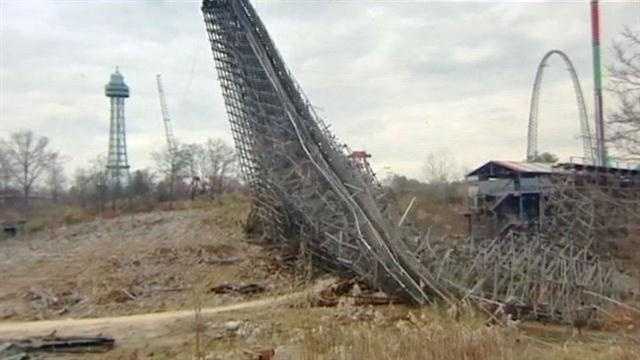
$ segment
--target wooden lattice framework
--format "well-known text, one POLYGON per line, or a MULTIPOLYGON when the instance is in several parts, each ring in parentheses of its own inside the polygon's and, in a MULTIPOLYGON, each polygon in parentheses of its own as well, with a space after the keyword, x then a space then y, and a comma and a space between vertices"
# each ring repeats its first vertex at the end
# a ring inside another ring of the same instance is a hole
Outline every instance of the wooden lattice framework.
MULTIPOLYGON (((439 298, 449 302, 471 299, 504 307, 508 305, 530 313, 543 313, 551 320, 569 320, 577 310, 577 301, 586 294, 583 290, 612 297, 617 291, 613 280, 616 274, 606 263, 594 261, 589 249, 539 236, 530 239, 516 236, 479 243, 469 239, 455 243, 445 239, 431 239, 429 234, 409 226, 402 226, 393 197, 381 188, 367 163, 363 164, 346 146, 340 144, 317 114, 287 68, 256 12, 248 0, 203 0, 202 9, 218 76, 244 178, 251 191, 254 203, 253 219, 258 219, 270 240, 301 247, 319 264, 331 270, 357 275, 373 286, 419 304, 427 303, 439 298)), ((591 303, 597 303, 599 298, 591 298, 591 303)))

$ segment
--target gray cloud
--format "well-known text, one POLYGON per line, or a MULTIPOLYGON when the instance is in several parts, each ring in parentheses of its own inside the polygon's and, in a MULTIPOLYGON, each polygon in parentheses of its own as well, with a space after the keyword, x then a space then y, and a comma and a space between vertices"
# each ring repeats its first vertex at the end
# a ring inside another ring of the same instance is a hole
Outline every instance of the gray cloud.
MULTIPOLYGON (((591 100, 591 54, 588 4, 583 2, 541 3, 390 2, 259 1, 255 4, 281 53, 306 92, 340 138, 351 145, 372 152, 374 166, 419 177, 425 154, 447 149, 468 169, 490 158, 520 159, 524 157, 530 90, 537 64, 544 52, 555 47, 568 52, 581 76, 587 100, 591 100)), ((79 166, 107 150, 108 102, 101 91, 115 65, 119 65, 133 93, 127 105, 130 162, 133 167, 152 166, 150 152, 164 145, 154 74, 162 72, 177 137, 186 142, 201 141, 210 136, 231 140, 198 2, 40 2, 2 1, 0 7, 0 136, 18 128, 31 128, 52 138, 52 144, 70 157, 69 167, 79 166)), ((554 62, 545 80, 540 119, 540 147, 565 157, 580 154, 575 103, 569 80, 560 63, 554 62)), ((639 25, 638 7, 631 2, 603 3, 604 50, 624 25, 639 25)))

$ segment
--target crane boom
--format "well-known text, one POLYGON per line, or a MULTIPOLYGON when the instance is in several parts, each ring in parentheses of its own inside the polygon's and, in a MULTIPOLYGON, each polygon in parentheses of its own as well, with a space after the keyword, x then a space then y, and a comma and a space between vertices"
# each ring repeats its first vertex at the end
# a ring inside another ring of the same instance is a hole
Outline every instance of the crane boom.
POLYGON ((173 153, 176 149, 176 142, 174 137, 169 114, 166 100, 165 95, 162 84, 161 78, 161 74, 157 74, 157 86, 158 90, 161 109, 165 132, 167 144, 169 152, 173 153))

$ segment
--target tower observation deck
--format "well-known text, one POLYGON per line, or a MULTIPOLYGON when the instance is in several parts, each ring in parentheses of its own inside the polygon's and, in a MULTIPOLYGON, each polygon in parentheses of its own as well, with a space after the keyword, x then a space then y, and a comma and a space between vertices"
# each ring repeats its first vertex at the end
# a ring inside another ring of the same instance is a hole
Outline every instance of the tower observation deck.
POLYGON ((120 186, 124 181, 128 180, 129 167, 127 157, 126 134, 124 107, 124 100, 129 97, 129 87, 124 83, 124 79, 116 66, 115 72, 111 75, 109 83, 105 87, 105 95, 110 98, 110 128, 109 145, 107 163, 107 170, 110 179, 116 186, 120 186))

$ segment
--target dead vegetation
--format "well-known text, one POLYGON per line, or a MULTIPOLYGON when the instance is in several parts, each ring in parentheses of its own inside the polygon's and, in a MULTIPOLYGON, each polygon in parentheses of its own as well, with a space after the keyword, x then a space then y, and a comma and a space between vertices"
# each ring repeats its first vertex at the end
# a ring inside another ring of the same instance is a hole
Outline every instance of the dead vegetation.
MULTIPOLYGON (((98 219, 71 225, 65 225, 0 242, 0 271, 6 276, 0 289, 0 315, 5 320, 30 320, 66 317, 91 317, 177 309, 182 308, 190 302, 192 287, 201 283, 210 289, 223 283, 242 285, 258 283, 267 290, 278 291, 282 286, 290 287, 290 277, 287 273, 276 271, 277 267, 268 251, 246 241, 240 226, 246 203, 237 198, 219 200, 207 206, 199 204, 184 210, 153 211, 148 213, 128 214, 108 219, 98 219)), ((244 299, 257 293, 243 291, 229 294, 209 294, 206 305, 211 306, 244 299)))
POLYGON ((472 359, 476 360, 503 359, 636 359, 640 354, 637 330, 627 333, 588 329, 580 334, 566 327, 524 322, 512 322, 504 325, 492 324, 487 314, 470 305, 462 305, 456 309, 434 306, 419 309, 403 305, 357 306, 347 300, 340 301, 339 305, 331 307, 317 306, 311 297, 303 301, 293 301, 290 307, 271 308, 266 311, 242 311, 206 320, 205 334, 207 359, 368 359, 472 359))
POLYGON ((317 269, 280 249, 252 243, 243 232, 243 219, 248 212, 248 202, 242 198, 230 197, 207 205, 199 204, 179 210, 157 210, 147 213, 125 214, 109 219, 95 219, 3 241, 1 271, 9 275, 0 288, 1 322, 21 320, 72 318, 159 312, 169 310, 191 310, 193 315, 181 320, 160 322, 152 326, 133 326, 123 338, 119 333, 107 334, 117 338, 115 349, 103 354, 66 355, 67 358, 146 359, 357 359, 367 358, 410 359, 636 359, 640 354, 640 315, 625 308, 609 308, 603 322, 580 329, 508 319, 494 320, 486 310, 464 303, 451 307, 437 305, 421 308, 406 305, 357 281, 319 277, 317 269), (283 304, 211 314, 206 309, 219 305, 291 293, 303 289, 309 290, 311 295, 288 300, 283 304))
POLYGON ((636 345, 611 343, 604 346, 602 337, 590 344, 578 340, 568 339, 564 342, 557 343, 530 337, 526 332, 514 327, 491 327, 484 325, 485 318, 472 312, 462 315, 457 321, 441 314, 430 312, 409 312, 405 317, 385 326, 384 320, 373 321, 348 327, 322 326, 305 333, 303 349, 304 359, 357 359, 376 358, 382 353, 386 359, 436 359, 443 360, 472 359, 476 360, 495 359, 634 359, 640 356, 640 350, 636 345))

